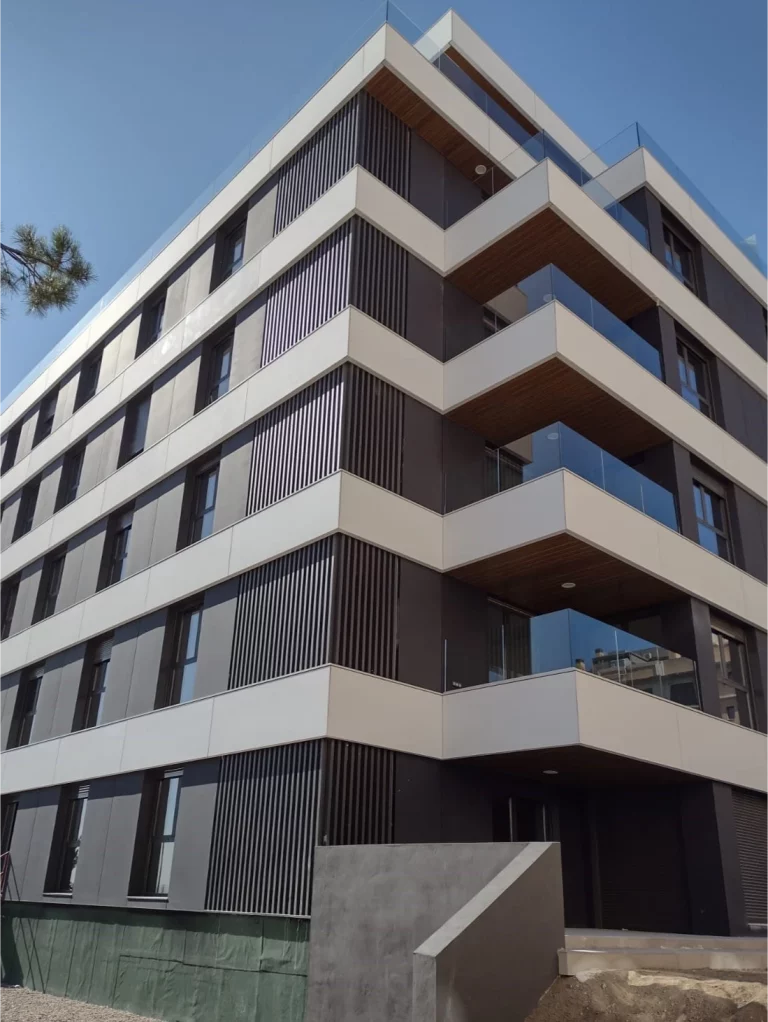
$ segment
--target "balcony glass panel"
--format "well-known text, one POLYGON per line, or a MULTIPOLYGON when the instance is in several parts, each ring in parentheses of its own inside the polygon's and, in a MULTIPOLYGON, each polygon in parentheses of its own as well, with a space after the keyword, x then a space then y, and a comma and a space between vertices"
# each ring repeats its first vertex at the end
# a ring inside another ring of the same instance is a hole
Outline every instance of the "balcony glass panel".
POLYGON ((488 606, 488 639, 486 668, 482 670, 482 658, 477 650, 473 657, 455 641, 446 640, 444 648, 444 683, 447 690, 532 676, 571 668, 575 668, 682 705, 700 708, 696 663, 690 659, 638 636, 571 609, 566 609, 530 618, 491 600, 488 606))
POLYGON ((505 447, 486 450, 486 497, 562 468, 569 470, 671 529, 679 531, 675 500, 672 493, 565 425, 557 422, 505 447), (515 460, 517 471, 511 472, 506 463, 510 458, 515 460), (495 472, 493 464, 494 456, 499 463, 495 472))
POLYGON ((640 365, 659 379, 663 379, 661 354, 648 342, 596 300, 558 268, 550 264, 521 281, 505 294, 513 296, 521 318, 553 300, 557 300, 640 365))

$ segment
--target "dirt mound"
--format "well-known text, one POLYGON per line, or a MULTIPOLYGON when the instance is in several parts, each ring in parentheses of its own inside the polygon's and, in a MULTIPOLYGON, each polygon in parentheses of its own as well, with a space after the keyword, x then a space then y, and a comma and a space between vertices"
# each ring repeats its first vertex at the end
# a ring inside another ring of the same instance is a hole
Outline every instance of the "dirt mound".
POLYGON ((765 974, 706 971, 686 973, 637 972, 608 972, 558 979, 544 996, 527 1022, 767 1022, 765 974))

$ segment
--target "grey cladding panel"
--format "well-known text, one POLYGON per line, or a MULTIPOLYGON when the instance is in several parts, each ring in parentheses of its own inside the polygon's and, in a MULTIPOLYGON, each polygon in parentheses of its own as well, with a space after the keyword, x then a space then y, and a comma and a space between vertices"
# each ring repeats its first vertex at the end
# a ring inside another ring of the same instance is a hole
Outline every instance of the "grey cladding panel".
POLYGON ((349 301, 350 238, 351 234, 350 222, 347 221, 269 286, 265 291, 266 308, 262 354, 262 366, 274 360, 303 338, 342 311, 349 301))
POLYGON ((229 686, 229 669, 232 654, 240 579, 233 579, 206 591, 204 598, 195 679, 194 697, 199 698, 227 690, 229 686))
POLYGON ((298 550, 240 576, 228 688, 237 688, 275 677, 313 668, 328 661, 328 635, 333 559, 332 539, 327 539, 298 550))
POLYGON ((253 447, 253 426, 249 426, 223 443, 221 451, 214 517, 214 532, 226 528, 245 517, 247 510, 249 472, 253 447))
POLYGON ((341 370, 337 370, 317 381, 256 421, 246 513, 251 514, 313 483, 338 470, 341 428, 342 382, 341 370))
POLYGON ((168 898, 168 909, 182 911, 202 911, 205 907, 206 884, 209 868, 210 847, 221 760, 210 759, 184 766, 182 778, 176 827, 176 838, 168 898))
POLYGON ((288 915, 308 915, 310 910, 312 866, 317 827, 321 750, 318 741, 259 750, 223 758, 215 810, 207 892, 205 906, 207 910, 288 915))

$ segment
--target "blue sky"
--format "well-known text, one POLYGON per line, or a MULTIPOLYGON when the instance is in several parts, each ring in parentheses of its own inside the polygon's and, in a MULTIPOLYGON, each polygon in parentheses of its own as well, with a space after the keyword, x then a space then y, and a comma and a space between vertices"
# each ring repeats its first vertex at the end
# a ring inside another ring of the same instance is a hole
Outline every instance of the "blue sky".
MULTIPOLYGON (((18 222, 31 221, 46 231, 59 222, 70 226, 99 277, 72 310, 36 320, 11 302, 2 325, 2 395, 7 394, 255 135, 269 136, 359 43, 364 22, 381 8, 375 0, 340 0, 324 5, 295 0, 259 4, 249 0, 66 0, 5 0, 2 6, 2 227, 6 233, 18 222)), ((577 132, 595 148, 637 119, 744 237, 756 232, 762 254, 766 252, 766 5, 764 0, 642 0, 532 0, 502 3, 497 0, 458 0, 454 7, 577 132)), ((408 0, 400 5, 413 22, 425 29, 446 9, 445 0, 408 0)))

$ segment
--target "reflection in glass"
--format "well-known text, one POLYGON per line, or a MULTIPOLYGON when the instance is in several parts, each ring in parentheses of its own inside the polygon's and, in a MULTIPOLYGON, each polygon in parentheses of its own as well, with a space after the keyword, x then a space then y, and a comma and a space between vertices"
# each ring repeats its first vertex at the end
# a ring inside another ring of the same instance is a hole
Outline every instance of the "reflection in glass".
POLYGON ((713 630, 712 635, 713 652, 715 663, 721 716, 725 719, 750 728, 754 726, 753 721, 750 684, 745 647, 742 643, 722 633, 713 630))

